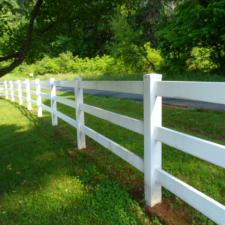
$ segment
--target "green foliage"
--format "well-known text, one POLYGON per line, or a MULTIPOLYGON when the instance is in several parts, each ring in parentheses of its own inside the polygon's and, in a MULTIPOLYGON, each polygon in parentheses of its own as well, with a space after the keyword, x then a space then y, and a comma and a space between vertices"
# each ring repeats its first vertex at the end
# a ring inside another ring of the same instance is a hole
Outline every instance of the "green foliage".
POLYGON ((145 67, 149 67, 150 66, 149 63, 155 66, 153 66, 156 71, 159 71, 163 65, 164 64, 164 60, 159 50, 152 48, 149 42, 148 42, 144 44, 144 48, 146 53, 146 59, 145 64, 146 62, 145 66, 146 65, 145 67))
POLYGON ((151 47, 149 41, 148 43, 144 43, 141 31, 134 30, 128 22, 127 20, 122 14, 118 13, 112 20, 112 29, 114 36, 113 40, 110 46, 110 50, 115 59, 121 60, 127 68, 129 68, 133 71, 143 71, 147 72, 159 69, 163 60, 159 52, 151 47))
POLYGON ((119 13, 113 18, 112 23, 112 30, 114 35, 113 40, 111 43, 110 49, 111 53, 115 58, 120 60, 124 62, 126 66, 139 71, 143 69, 143 49, 140 48, 140 33, 134 31, 130 25, 128 23, 125 17, 119 13))
POLYGON ((12 74, 23 76, 33 73, 35 76, 49 74, 69 74, 67 73, 76 74, 87 74, 100 75, 112 73, 113 74, 125 73, 129 75, 130 74, 137 71, 139 72, 146 71, 153 71, 149 67, 149 60, 153 64, 156 69, 159 69, 163 61, 158 51, 151 48, 149 43, 146 43, 143 48, 147 56, 136 59, 140 61, 141 58, 142 62, 142 67, 128 64, 128 61, 124 62, 122 58, 117 57, 116 59, 113 57, 105 55, 103 56, 97 56, 93 58, 81 58, 77 56, 74 57, 71 52, 62 53, 57 57, 52 57, 46 56, 32 64, 25 63, 20 66, 14 70, 12 74))
POLYGON ((71 52, 61 54, 57 57, 52 58, 48 56, 43 57, 42 59, 32 64, 28 64, 24 63, 13 72, 15 74, 21 74, 19 75, 33 73, 36 75, 54 74, 65 73, 71 73, 78 74, 82 73, 89 74, 93 74, 97 75, 100 74, 113 73, 117 73, 124 72, 125 67, 124 67, 123 63, 119 62, 115 60, 111 57, 106 55, 101 57, 97 56, 93 58, 80 58, 77 56, 74 57, 71 52))
POLYGON ((194 47, 191 52, 191 56, 190 57, 187 61, 187 65, 189 70, 208 72, 215 70, 215 69, 219 66, 214 63, 213 62, 211 59, 212 53, 213 55, 213 50, 208 48, 206 48, 194 47))
MULTIPOLYGON (((86 2, 69 0, 61 1, 45 0, 40 13, 35 23, 32 47, 26 59, 26 63, 33 66, 27 66, 28 73, 41 65, 35 72, 42 75, 46 70, 52 73, 70 73, 86 71, 90 72, 90 68, 98 69, 91 63, 99 64, 101 55, 103 56, 102 65, 99 70, 109 72, 105 67, 105 61, 112 66, 113 71, 129 73, 134 72, 147 72, 169 70, 178 73, 198 70, 204 72, 225 71, 225 29, 223 25, 225 18, 225 0, 193 1, 189 0, 179 1, 168 0, 164 1, 151 0, 151 1, 138 0, 126 1, 118 0, 90 1, 86 2), (61 61, 61 54, 68 51, 74 55, 68 61, 68 65, 61 61), (111 55, 110 60, 105 58, 105 55, 111 55), (196 49, 211 49, 206 51, 196 49)), ((5 0, 0 3, 0 54, 5 55, 14 52, 20 48, 23 42, 29 20, 30 12, 35 1, 21 0, 5 0)))
POLYGON ((166 58, 171 61, 170 65, 173 66, 174 64, 179 65, 185 69, 186 62, 193 53, 192 50, 195 47, 201 47, 208 48, 212 50, 211 59, 214 64, 218 65, 218 69, 222 70, 224 69, 225 53, 224 54, 225 46, 224 38, 225 32, 225 28, 223 22, 225 19, 225 0, 220 0, 216 1, 212 0, 206 1, 196 1, 186 0, 176 8, 174 12, 171 16, 163 18, 157 34, 159 46, 166 58))
POLYGON ((6 55, 16 51, 21 47, 21 43, 25 34, 25 28, 28 21, 27 17, 29 12, 30 12, 32 1, 26 0, 4 0, 0 1, 0 54, 2 55, 6 55))

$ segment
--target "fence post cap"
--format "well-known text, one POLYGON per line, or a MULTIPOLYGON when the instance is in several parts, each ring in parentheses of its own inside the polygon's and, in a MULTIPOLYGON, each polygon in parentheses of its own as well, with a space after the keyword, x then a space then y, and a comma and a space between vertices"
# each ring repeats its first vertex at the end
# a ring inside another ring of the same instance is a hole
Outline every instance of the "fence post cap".
POLYGON ((154 73, 150 73, 152 74, 146 74, 144 75, 144 79, 156 79, 154 78, 161 79, 162 77, 162 75, 160 74, 154 73))
POLYGON ((80 81, 82 81, 82 77, 79 76, 75 78, 75 80, 80 81))

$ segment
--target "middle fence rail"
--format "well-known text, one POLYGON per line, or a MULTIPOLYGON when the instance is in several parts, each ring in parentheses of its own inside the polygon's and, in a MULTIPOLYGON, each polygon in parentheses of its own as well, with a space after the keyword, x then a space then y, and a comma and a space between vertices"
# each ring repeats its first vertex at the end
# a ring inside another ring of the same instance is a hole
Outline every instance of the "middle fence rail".
POLYGON ((169 81, 162 81, 162 76, 158 74, 147 74, 142 81, 82 81, 81 77, 73 81, 56 81, 52 78, 48 81, 41 81, 37 79, 33 81, 8 81, 0 82, 0 95, 12 101, 18 100, 19 105, 26 103, 28 111, 32 109, 32 105, 37 105, 37 116, 42 118, 42 111, 46 109, 51 115, 53 127, 58 125, 58 118, 64 121, 77 129, 77 141, 78 149, 82 149, 86 148, 86 135, 115 154, 133 166, 140 171, 144 173, 144 182, 145 198, 146 204, 152 207, 162 201, 162 186, 180 198, 218 224, 225 225, 225 206, 211 198, 165 171, 162 167, 162 143, 221 167, 225 169, 225 146, 173 130, 162 126, 162 97, 172 97, 216 103, 225 104, 225 83, 217 82, 191 82, 169 81), (89 89, 118 92, 137 94, 142 94, 144 97, 144 120, 139 120, 83 103, 83 89, 89 89), (144 159, 115 142, 85 125, 85 118, 84 113, 103 119, 144 136, 144 159), (57 107, 57 103, 61 103, 74 109, 76 117, 72 118, 59 111, 57 107), (67 90, 69 88, 74 88, 74 100, 68 99, 61 96, 57 96, 57 89, 67 90), (48 99, 50 102, 50 106, 43 104, 43 99, 48 99), (35 95, 35 99, 31 98, 35 95))

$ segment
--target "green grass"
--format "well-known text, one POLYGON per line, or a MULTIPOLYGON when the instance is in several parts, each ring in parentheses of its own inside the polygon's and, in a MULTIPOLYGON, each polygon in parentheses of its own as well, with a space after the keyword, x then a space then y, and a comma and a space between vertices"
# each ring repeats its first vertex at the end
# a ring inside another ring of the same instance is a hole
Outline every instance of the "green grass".
MULTIPOLYGON (((116 224, 153 224, 144 214, 139 204, 132 198, 127 189, 109 174, 110 167, 116 166, 112 161, 109 165, 109 160, 113 160, 109 154, 109 159, 107 164, 105 151, 101 155, 102 149, 95 151, 91 149, 84 151, 76 152, 75 147, 75 131, 65 124, 61 122, 59 127, 53 128, 51 127, 49 115, 47 113, 43 119, 37 119, 35 114, 4 100, 0 100, 0 147, 0 181, 0 224, 19 224, 23 225, 30 224, 38 224, 42 225, 47 224, 116 224), (103 167, 107 166, 107 172, 103 167), (94 159, 99 156, 98 160, 94 159)), ((89 140, 88 146, 92 146, 89 140)))
MULTIPOLYGON (((29 75, 11 73, 1 78, 0 79, 1 80, 15 80, 22 79, 20 80, 27 79, 33 79, 38 78, 42 80, 47 80, 53 77, 58 80, 73 80, 77 77, 79 76, 83 78, 85 80, 143 80, 144 72, 142 73, 120 73, 122 74, 114 73, 100 73, 102 72, 94 73, 84 73, 86 72, 79 74, 70 73, 56 74, 51 74, 39 75, 34 77, 30 77, 29 75)), ((225 82, 225 76, 221 74, 220 75, 216 74, 212 74, 199 72, 193 72, 177 73, 173 73, 175 74, 165 72, 161 72, 163 80, 168 80, 189 81, 210 81, 225 82)))
MULTIPOLYGON (((76 131, 60 120, 58 127, 51 127, 49 113, 45 114, 44 118, 36 119, 35 111, 30 113, 25 109, 1 99, 0 104, 0 172, 0 224, 92 224, 160 224, 157 218, 152 215, 159 214, 161 220, 174 225, 199 224, 208 225, 213 223, 205 217, 187 205, 167 191, 163 190, 163 204, 155 208, 151 215, 145 213, 146 209, 144 204, 143 187, 143 175, 123 161, 87 137, 87 150, 75 151, 76 131)), ((184 153, 164 145, 163 150, 163 168, 179 178, 183 180, 225 205, 225 174, 224 170, 184 153)), ((163 107, 163 125, 181 131, 221 143, 225 144, 225 113, 163 107)), ((143 157, 143 137, 139 135, 89 115, 85 115, 86 124, 101 133, 143 157)), ((143 103, 119 99, 115 99, 104 97, 87 96, 84 97, 86 103, 136 118, 143 119, 143 103)), ((74 110, 58 104, 59 109, 69 115, 74 116, 74 110)))

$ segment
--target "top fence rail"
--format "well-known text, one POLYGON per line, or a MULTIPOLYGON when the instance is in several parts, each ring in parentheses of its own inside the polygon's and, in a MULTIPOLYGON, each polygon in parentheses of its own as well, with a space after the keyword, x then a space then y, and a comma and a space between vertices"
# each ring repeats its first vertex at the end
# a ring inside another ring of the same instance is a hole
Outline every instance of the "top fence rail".
POLYGON ((225 104, 225 82, 196 82, 174 81, 159 81, 161 82, 157 82, 157 84, 156 95, 164 97, 174 98, 185 99, 215 103, 221 104, 225 104))

